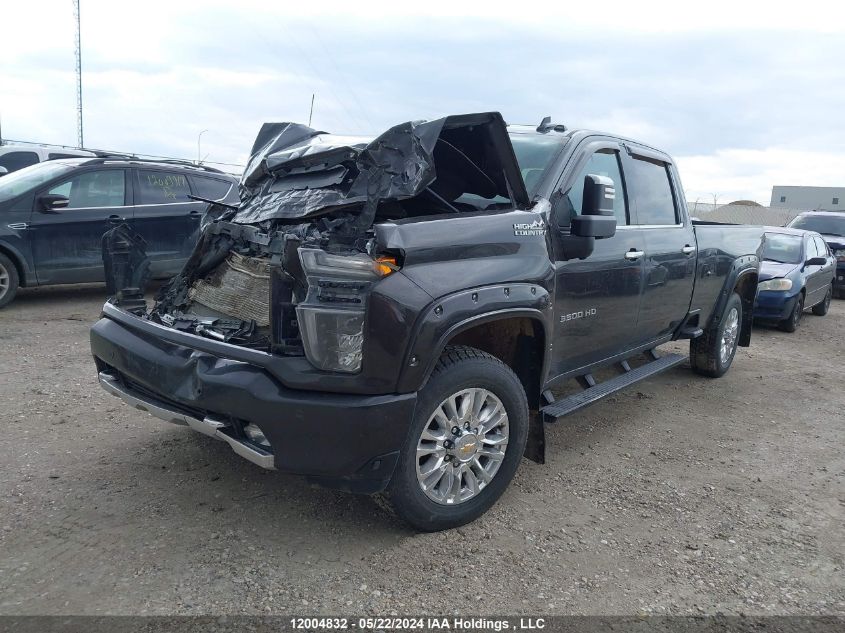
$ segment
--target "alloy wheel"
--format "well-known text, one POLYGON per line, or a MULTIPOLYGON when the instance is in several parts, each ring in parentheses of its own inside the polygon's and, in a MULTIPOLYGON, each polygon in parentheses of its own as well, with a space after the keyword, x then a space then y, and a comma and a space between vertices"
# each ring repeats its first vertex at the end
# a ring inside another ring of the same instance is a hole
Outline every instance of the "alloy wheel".
POLYGON ((471 388, 459 391, 444 399, 431 415, 419 438, 416 454, 416 472, 419 485, 426 496, 437 504, 452 505, 463 503, 475 497, 492 481, 503 462, 509 439, 508 417, 504 405, 496 395, 482 388, 471 388))
POLYGON ((739 316, 738 311, 735 307, 730 310, 727 316, 722 334, 720 348, 720 359, 723 366, 730 360, 735 348, 739 330, 739 316))
POLYGON ((10 286, 10 277, 9 272, 3 264, 4 263, 0 262, 0 300, 4 297, 9 290, 10 286))

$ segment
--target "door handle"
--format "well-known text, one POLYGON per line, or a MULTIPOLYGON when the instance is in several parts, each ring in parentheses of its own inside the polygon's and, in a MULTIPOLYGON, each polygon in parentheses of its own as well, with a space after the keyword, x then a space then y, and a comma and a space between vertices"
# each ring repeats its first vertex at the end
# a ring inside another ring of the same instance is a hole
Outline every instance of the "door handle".
POLYGON ((108 222, 111 224, 117 224, 126 220, 122 217, 118 215, 110 215, 108 218, 108 222))
POLYGON ((189 218, 193 220, 200 220, 203 214, 197 211, 191 211, 189 214, 189 218))
POLYGON ((694 251, 695 253, 695 247, 688 244, 681 249, 683 253, 688 255, 693 253, 694 251))
POLYGON ((640 259, 645 255, 644 251, 640 251, 632 248, 632 249, 625 253, 625 257, 627 260, 634 261, 640 259))

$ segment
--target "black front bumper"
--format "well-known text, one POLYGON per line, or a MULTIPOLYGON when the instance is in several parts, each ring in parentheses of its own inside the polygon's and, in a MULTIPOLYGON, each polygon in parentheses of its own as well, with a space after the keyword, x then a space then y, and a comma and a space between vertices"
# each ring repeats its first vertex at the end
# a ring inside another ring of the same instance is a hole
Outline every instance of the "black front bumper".
POLYGON ((277 470, 304 475, 326 486, 370 494, 384 489, 389 481, 413 417, 417 394, 359 395, 296 390, 286 387, 261 366, 262 352, 217 343, 151 323, 107 304, 103 317, 90 330, 91 345, 102 385, 134 406, 171 421, 185 423, 199 430, 226 440, 239 454, 267 468, 271 462, 277 470), (242 430, 248 422, 257 425, 272 445, 270 451, 251 443, 242 430))

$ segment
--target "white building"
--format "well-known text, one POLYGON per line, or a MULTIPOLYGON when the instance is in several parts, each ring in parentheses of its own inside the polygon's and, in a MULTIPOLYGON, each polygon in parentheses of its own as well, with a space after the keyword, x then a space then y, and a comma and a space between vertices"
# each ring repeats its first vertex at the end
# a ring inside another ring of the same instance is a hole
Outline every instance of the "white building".
POLYGON ((786 208, 802 210, 814 210, 845 211, 845 187, 821 187, 799 186, 773 186, 770 207, 779 208, 786 208))

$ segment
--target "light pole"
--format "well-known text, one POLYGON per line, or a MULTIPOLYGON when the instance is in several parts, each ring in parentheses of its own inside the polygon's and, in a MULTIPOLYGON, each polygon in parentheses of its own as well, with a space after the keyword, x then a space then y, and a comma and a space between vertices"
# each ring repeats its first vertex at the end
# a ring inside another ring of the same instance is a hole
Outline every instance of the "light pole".
POLYGON ((206 129, 203 129, 198 135, 197 140, 197 164, 198 166, 201 162, 201 138, 202 134, 210 130, 206 129))

